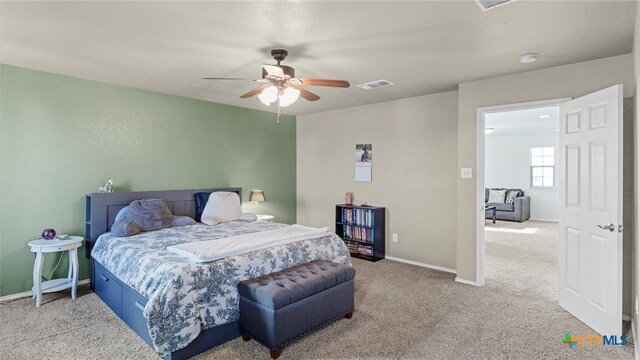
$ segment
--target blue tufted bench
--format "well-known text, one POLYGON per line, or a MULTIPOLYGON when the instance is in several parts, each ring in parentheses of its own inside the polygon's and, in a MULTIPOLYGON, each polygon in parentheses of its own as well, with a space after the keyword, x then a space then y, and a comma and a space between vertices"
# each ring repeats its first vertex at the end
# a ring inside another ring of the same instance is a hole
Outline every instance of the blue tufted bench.
POLYGON ((343 316, 351 318, 354 307, 354 284, 355 270, 350 266, 323 260, 314 261, 253 279, 240 282, 238 288, 240 299, 240 327, 243 339, 248 342, 252 337, 270 349, 272 359, 278 358, 286 344, 322 325, 332 320, 343 316))

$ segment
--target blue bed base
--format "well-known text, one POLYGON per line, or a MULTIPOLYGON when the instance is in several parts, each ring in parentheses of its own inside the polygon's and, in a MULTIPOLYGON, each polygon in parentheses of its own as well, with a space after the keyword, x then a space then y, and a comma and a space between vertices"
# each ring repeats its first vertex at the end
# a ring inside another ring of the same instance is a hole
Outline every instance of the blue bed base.
MULTIPOLYGON (((94 286, 94 291, 110 308, 117 315, 149 345, 153 348, 147 325, 147 321, 143 314, 143 310, 147 299, 132 288, 121 281, 92 257, 92 271, 91 275, 94 286)), ((164 359, 171 360, 187 359, 240 336, 239 321, 226 324, 204 330, 186 347, 172 353, 164 359)))
MULTIPOLYGON (((146 198, 156 198, 165 199, 175 215, 195 216, 195 207, 194 194, 201 192, 230 191, 238 194, 242 200, 241 188, 235 188, 221 188, 136 192, 102 193, 88 194, 86 198, 86 236, 87 258, 91 258, 91 288, 109 307, 116 314, 149 345, 153 348, 148 330, 147 321, 143 314, 144 307, 148 300, 137 291, 121 281, 98 262, 90 256, 90 252, 99 235, 109 230, 119 210, 134 200, 146 198)), ((240 336, 239 320, 231 323, 204 330, 189 345, 172 353, 164 359, 172 360, 189 358, 240 336)))

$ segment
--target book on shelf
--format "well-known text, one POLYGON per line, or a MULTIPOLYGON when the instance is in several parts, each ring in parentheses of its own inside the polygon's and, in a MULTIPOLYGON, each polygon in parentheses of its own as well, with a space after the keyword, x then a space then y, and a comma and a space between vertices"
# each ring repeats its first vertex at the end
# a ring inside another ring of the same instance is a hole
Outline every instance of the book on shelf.
POLYGON ((345 238, 371 243, 374 241, 374 230, 369 228, 364 228, 355 226, 345 225, 343 231, 343 238, 345 238))
POLYGON ((373 254, 373 250, 371 246, 361 245, 356 244, 352 243, 348 243, 347 246, 350 253, 356 254, 372 256, 373 254))
POLYGON ((357 251, 359 254, 371 256, 373 253, 372 248, 369 246, 365 246, 359 245, 357 251))
POLYGON ((352 225, 361 226, 373 227, 373 210, 369 209, 361 209, 343 208, 342 211, 341 222, 344 224, 348 224, 352 225))

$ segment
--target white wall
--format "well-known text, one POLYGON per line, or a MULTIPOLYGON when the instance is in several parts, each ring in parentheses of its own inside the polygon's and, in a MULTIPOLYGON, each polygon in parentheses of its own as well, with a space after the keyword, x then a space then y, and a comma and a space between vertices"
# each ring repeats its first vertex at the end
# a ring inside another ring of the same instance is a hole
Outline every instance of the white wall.
POLYGON ((297 190, 298 196, 297 223, 314 226, 335 226, 335 205, 343 203, 345 191, 354 192, 355 200, 366 200, 368 204, 386 207, 387 232, 386 255, 448 268, 456 268, 456 203, 457 95, 456 91, 297 116, 297 190), (355 144, 372 143, 372 182, 354 182, 354 160, 355 144), (389 238, 394 232, 399 234, 399 243, 391 242, 389 238))
MULTIPOLYGON (((558 136, 556 132, 544 134, 509 135, 502 136, 490 135, 485 136, 485 187, 492 188, 518 188, 523 190, 525 194, 531 197, 531 219, 558 221, 558 209, 559 201, 557 188, 550 189, 530 188, 530 181, 529 152, 531 147, 555 147, 557 157, 558 136)), ((555 183, 558 183, 557 171, 555 183)))

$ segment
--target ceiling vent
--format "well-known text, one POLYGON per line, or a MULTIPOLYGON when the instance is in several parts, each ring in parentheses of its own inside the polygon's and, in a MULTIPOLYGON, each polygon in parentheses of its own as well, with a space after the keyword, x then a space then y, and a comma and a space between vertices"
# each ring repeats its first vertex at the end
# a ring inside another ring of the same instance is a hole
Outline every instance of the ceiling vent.
POLYGON ((476 4, 480 7, 482 11, 486 11, 515 1, 517 0, 475 0, 476 4))
POLYGON ((394 84, 389 81, 385 80, 376 80, 378 81, 374 81, 357 85, 359 87, 363 89, 368 90, 381 87, 393 85, 394 84))

